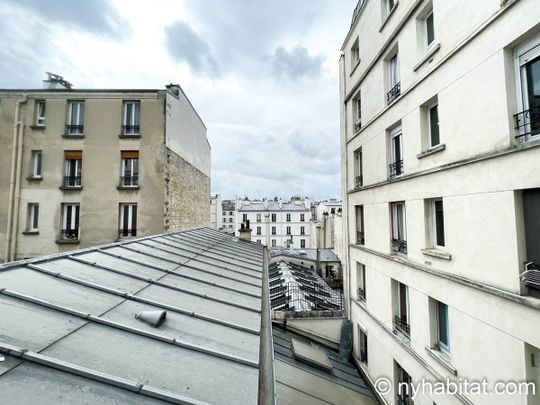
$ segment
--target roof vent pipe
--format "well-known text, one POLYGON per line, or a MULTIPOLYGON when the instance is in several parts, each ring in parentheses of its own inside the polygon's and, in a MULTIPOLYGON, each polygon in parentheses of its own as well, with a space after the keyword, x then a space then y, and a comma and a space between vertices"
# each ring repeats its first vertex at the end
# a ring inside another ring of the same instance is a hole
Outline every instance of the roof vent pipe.
POLYGON ((136 314, 135 313, 135 318, 150 325, 154 327, 158 327, 164 322, 166 318, 167 312, 163 310, 157 310, 153 311, 142 311, 136 314))

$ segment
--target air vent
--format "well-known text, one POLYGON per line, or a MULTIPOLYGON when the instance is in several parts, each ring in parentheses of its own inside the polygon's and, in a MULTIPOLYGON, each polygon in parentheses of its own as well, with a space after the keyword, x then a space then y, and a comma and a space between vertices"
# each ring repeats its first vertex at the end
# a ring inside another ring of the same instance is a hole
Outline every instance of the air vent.
POLYGON ((167 312, 163 310, 158 310, 154 311, 143 311, 135 314, 135 318, 154 327, 159 327, 164 322, 166 318, 167 312))

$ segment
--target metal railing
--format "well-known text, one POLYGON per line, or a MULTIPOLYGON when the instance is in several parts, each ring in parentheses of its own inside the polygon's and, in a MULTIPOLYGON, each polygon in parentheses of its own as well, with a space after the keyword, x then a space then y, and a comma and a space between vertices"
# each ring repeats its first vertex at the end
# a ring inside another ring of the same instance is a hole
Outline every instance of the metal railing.
POLYGON ((355 177, 355 188, 358 188, 363 186, 363 176, 361 175, 359 175, 355 177))
POLYGON ((527 110, 514 114, 515 128, 521 133, 515 137, 517 138, 529 136, 540 135, 540 104, 539 106, 535 106, 527 110))
POLYGON ((138 175, 134 175, 130 176, 121 176, 120 181, 120 186, 123 187, 134 187, 138 186, 138 175))
POLYGON ((410 326, 406 321, 399 317, 400 316, 395 315, 394 320, 395 328, 407 335, 411 334, 410 333, 410 326))
POLYGON ((63 240, 75 240, 79 238, 79 229, 77 228, 75 229, 62 229, 61 232, 60 239, 63 240))
POLYGON ((64 176, 63 181, 63 187, 81 187, 81 176, 64 176))
POLYGON ((135 228, 131 229, 119 229, 119 238, 122 238, 133 237, 137 236, 137 229, 135 228))
POLYGON ((358 120, 358 121, 354 123, 354 131, 355 133, 359 131, 362 127, 362 125, 361 120, 358 120))
POLYGON ((400 82, 393 87, 393 88, 388 91, 387 96, 387 104, 389 104, 399 97, 401 93, 400 92, 400 82))
POLYGON ((140 131, 140 125, 122 125, 122 134, 125 135, 139 135, 140 131))
POLYGON ((366 293, 364 288, 358 287, 358 299, 364 301, 365 301, 366 297, 366 293))
POLYGON ((84 125, 73 125, 69 124, 67 125, 66 126, 66 133, 69 135, 78 135, 83 134, 84 129, 84 125))
POLYGON ((406 254, 407 252, 407 241, 405 240, 396 239, 392 239, 392 246, 393 252, 397 253, 401 253, 406 254))
POLYGON ((357 244, 364 245, 365 243, 364 232, 362 231, 357 231, 357 241, 356 239, 357 244))
POLYGON ((390 177, 392 178, 400 175, 403 174, 403 160, 399 160, 394 162, 389 165, 390 171, 390 177))
POLYGON ((289 311, 331 310, 343 310, 343 298, 341 290, 334 290, 328 287, 323 286, 318 283, 309 283, 307 279, 300 283, 288 283, 279 288, 274 287, 275 294, 271 298, 273 308, 283 307, 286 302, 285 307, 280 310, 289 311))

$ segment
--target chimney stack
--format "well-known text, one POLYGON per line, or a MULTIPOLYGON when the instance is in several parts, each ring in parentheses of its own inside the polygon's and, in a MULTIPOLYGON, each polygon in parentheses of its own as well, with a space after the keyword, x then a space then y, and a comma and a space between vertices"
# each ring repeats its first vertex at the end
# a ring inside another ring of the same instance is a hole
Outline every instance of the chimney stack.
POLYGON ((247 220, 243 222, 242 221, 239 231, 239 237, 244 240, 251 241, 251 234, 252 230, 250 228, 250 222, 251 221, 247 220))

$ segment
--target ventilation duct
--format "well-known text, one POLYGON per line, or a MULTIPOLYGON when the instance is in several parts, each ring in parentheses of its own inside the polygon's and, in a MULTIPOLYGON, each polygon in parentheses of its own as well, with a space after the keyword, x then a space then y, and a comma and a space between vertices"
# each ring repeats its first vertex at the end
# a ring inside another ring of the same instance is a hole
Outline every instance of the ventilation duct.
POLYGON ((135 313, 135 318, 150 325, 154 327, 158 327, 164 322, 166 318, 167 312, 163 310, 158 310, 154 311, 142 311, 136 314, 135 313))

